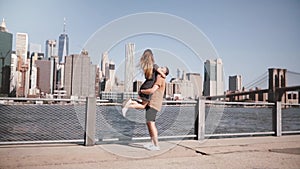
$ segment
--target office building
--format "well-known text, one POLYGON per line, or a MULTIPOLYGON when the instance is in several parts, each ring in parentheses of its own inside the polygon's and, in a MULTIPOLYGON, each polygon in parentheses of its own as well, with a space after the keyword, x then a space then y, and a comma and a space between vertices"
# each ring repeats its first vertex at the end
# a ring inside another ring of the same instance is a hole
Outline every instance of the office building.
POLYGON ((65 68, 65 57, 68 56, 69 50, 69 38, 66 32, 66 21, 64 18, 64 23, 63 32, 59 37, 58 55, 59 60, 58 64, 56 80, 56 89, 60 90, 64 88, 64 78, 65 72, 64 74, 65 68))
POLYGON ((115 84, 115 63, 111 61, 110 60, 109 64, 106 64, 109 66, 106 66, 106 72, 107 70, 106 77, 107 81, 106 79, 105 91, 112 91, 115 84))
POLYGON ((39 90, 37 88, 37 70, 36 63, 35 63, 38 59, 38 53, 34 52, 33 52, 30 57, 29 70, 28 69, 29 73, 29 84, 28 91, 29 89, 28 94, 29 96, 33 97, 37 95, 39 95, 39 90))
POLYGON ((236 75, 234 76, 229 76, 229 91, 241 91, 242 89, 242 80, 241 75, 236 75))
POLYGON ((193 90, 194 92, 192 96, 193 98, 197 98, 201 96, 202 96, 202 78, 200 74, 198 73, 186 73, 187 80, 191 81, 191 82, 193 85, 193 90))
POLYGON ((104 52, 102 55, 101 62, 101 67, 102 77, 106 77, 107 71, 106 70, 108 66, 109 60, 108 56, 108 52, 104 52))
POLYGON ((67 96, 74 97, 83 98, 88 97, 92 97, 96 95, 95 90, 96 86, 95 81, 96 83, 97 66, 91 64, 90 58, 88 55, 87 51, 82 51, 80 55, 76 54, 77 55, 71 55, 66 57, 65 70, 65 85, 64 89, 66 90, 67 96))
MULTIPOLYGON (((166 91, 165 93, 166 97, 170 97, 174 99, 174 100, 183 99, 190 99, 195 97, 194 92, 194 86, 192 82, 186 79, 184 79, 180 78, 180 79, 175 78, 171 80, 169 84, 166 84, 166 91)), ((186 76, 181 76, 184 77, 186 76)))
POLYGON ((15 52, 12 52, 11 57, 11 67, 10 80, 11 78, 10 83, 10 88, 9 90, 10 96, 14 96, 15 98, 16 94, 17 81, 18 73, 17 68, 18 62, 18 58, 15 52))
POLYGON ((52 56, 56 56, 57 54, 57 49, 56 44, 57 44, 56 40, 46 40, 45 49, 45 57, 46 59, 50 59, 51 57, 52 56))
POLYGON ((54 83, 52 82, 51 81, 51 75, 54 75, 52 74, 51 73, 51 60, 36 60, 35 62, 37 70, 37 82, 36 87, 41 91, 39 92, 43 95, 52 93, 51 92, 51 83, 54 83))
POLYGON ((6 24, 3 18, 1 25, 0 26, 0 95, 7 96, 8 96, 10 89, 10 77, 11 71, 10 73, 11 67, 11 63, 12 45, 12 41, 13 35, 7 31, 6 24))
POLYGON ((115 85, 115 63, 112 61, 111 60, 108 64, 108 61, 105 65, 105 76, 102 82, 103 84, 104 82, 103 87, 103 91, 108 92, 113 91, 113 89, 115 85))
POLYGON ((27 62, 28 56, 27 57, 28 53, 28 37, 27 33, 17 33, 16 36, 16 52, 17 56, 22 58, 23 65, 24 64, 28 63, 27 62))
POLYGON ((203 95, 206 96, 211 96, 224 95, 224 80, 223 65, 222 60, 218 58, 219 59, 211 60, 206 60, 205 64, 204 65, 204 78, 203 95))
POLYGON ((166 83, 166 90, 165 88, 166 97, 167 99, 171 99, 172 96, 173 98, 174 91, 173 93, 174 88, 173 90, 173 84, 171 83, 166 83))
POLYGON ((29 89, 29 83, 30 75, 28 69, 29 69, 28 56, 28 37, 27 33, 17 33, 16 36, 16 54, 19 59, 18 60, 18 66, 17 68, 19 72, 18 79, 17 87, 17 91, 16 96, 19 97, 27 97, 27 96, 29 89))
POLYGON ((182 73, 181 75, 182 71, 178 68, 177 69, 177 79, 181 79, 182 77, 182 73))
POLYGON ((124 91, 127 92, 132 92, 133 90, 133 85, 135 69, 134 59, 135 51, 135 44, 133 43, 128 43, 130 44, 126 44, 125 49, 125 72, 124 87, 124 91))
POLYGON ((66 23, 64 18, 64 25, 63 32, 59 37, 58 55, 59 57, 59 63, 64 63, 65 61, 65 57, 68 56, 69 50, 69 38, 66 32, 66 23))
POLYGON ((65 67, 65 63, 58 63, 56 74, 57 73, 56 77, 57 75, 56 82, 56 87, 55 85, 56 89, 57 89, 59 90, 64 88, 64 75, 65 67))
POLYGON ((53 94, 54 94, 54 90, 57 89, 56 82, 57 84, 57 70, 59 63, 58 64, 59 60, 58 56, 51 56, 50 59, 51 64, 50 69, 51 67, 50 76, 50 93, 53 94))

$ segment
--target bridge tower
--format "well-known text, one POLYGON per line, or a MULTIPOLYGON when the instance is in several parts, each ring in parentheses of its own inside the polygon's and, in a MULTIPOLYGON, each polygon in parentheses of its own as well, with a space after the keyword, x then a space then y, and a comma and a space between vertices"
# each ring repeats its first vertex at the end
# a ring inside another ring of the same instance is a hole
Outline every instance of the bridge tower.
POLYGON ((273 102, 280 101, 284 103, 286 102, 286 93, 281 93, 277 91, 276 92, 276 88, 279 88, 286 87, 287 83, 286 74, 286 69, 274 68, 270 68, 268 69, 269 75, 269 89, 268 98, 269 102, 273 102))

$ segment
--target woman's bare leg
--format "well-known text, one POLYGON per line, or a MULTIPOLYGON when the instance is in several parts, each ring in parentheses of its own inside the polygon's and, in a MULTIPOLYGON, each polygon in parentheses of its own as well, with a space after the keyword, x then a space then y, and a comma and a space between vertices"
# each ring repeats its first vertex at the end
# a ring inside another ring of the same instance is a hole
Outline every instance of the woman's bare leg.
POLYGON ((130 105, 129 104, 128 108, 137 109, 145 109, 145 108, 148 103, 149 102, 142 102, 142 104, 140 104, 140 103, 136 101, 132 101, 130 105))

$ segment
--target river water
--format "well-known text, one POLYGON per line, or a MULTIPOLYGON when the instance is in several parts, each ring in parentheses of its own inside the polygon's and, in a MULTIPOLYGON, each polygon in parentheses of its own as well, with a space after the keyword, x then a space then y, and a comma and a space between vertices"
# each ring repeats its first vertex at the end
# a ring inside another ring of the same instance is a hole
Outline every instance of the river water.
MULTIPOLYGON (((84 139, 85 119, 85 105, 0 105, 0 142, 21 141, 67 140, 84 139)), ((272 131, 272 108, 264 107, 253 107, 249 108, 239 107, 206 107, 205 134, 245 133, 254 132, 268 132, 272 131)), ((121 116, 121 106, 97 106, 96 125, 96 139, 110 139, 114 138, 125 139, 144 137, 148 137, 148 131, 145 124, 145 112, 140 110, 132 110, 128 111, 126 117, 121 116)), ((195 125, 195 106, 171 105, 173 106, 163 106, 162 111, 158 113, 156 121, 157 126, 160 136, 194 135, 195 125)), ((282 131, 300 131, 300 108, 287 108, 282 110, 282 131)))

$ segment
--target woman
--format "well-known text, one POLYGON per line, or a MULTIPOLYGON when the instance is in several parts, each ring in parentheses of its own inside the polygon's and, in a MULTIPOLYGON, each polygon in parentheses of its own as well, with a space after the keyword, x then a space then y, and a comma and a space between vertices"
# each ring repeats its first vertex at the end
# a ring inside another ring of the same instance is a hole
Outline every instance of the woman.
POLYGON ((142 85, 141 85, 139 93, 138 91, 139 97, 142 101, 141 102, 135 101, 129 98, 123 104, 122 113, 125 118, 126 114, 126 113, 128 109, 128 108, 139 109, 145 109, 151 98, 151 94, 145 94, 141 92, 141 90, 145 90, 153 87, 154 84, 156 80, 157 75, 160 74, 164 79, 166 76, 166 69, 159 68, 159 66, 158 65, 154 63, 154 59, 152 51, 150 49, 146 49, 143 54, 140 60, 139 65, 140 67, 143 71, 146 79, 142 85))

